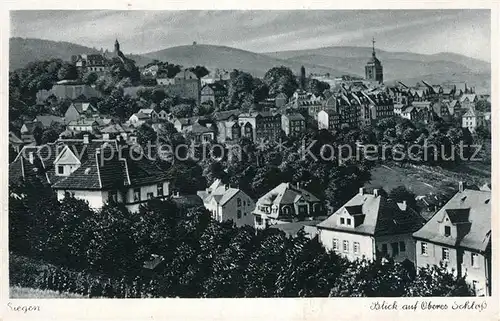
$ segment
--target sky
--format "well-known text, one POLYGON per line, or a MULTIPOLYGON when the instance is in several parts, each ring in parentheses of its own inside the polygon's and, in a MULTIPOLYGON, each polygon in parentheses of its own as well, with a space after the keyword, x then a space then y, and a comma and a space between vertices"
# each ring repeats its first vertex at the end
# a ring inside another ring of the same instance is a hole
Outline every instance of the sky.
POLYGON ((122 50, 127 53, 144 53, 175 46, 191 44, 195 41, 200 44, 223 45, 256 52, 308 49, 331 46, 371 46, 371 39, 375 36, 376 48, 389 51, 400 51, 430 54, 441 52, 452 52, 483 60, 490 61, 490 10, 451 10, 307 10, 269 11, 95 11, 82 10, 67 11, 11 11, 11 37, 36 38, 59 41, 66 41, 97 48, 112 49, 116 37, 120 42, 122 50))

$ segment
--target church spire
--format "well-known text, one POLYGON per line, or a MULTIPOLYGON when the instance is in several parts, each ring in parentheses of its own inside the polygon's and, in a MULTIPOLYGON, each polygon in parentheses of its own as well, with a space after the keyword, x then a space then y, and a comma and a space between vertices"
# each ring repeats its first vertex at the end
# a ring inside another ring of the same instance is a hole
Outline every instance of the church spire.
POLYGON ((372 56, 375 57, 375 40, 373 36, 372 41, 372 56))

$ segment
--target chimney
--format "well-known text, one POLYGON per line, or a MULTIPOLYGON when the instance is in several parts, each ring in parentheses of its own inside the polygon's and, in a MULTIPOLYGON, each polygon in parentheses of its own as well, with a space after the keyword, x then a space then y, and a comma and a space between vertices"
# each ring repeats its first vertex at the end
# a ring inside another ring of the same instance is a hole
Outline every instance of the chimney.
POLYGON ((359 189, 359 194, 362 195, 364 194, 364 188, 362 187, 360 188, 359 189))
POLYGON ((459 181, 459 186, 458 184, 459 188, 459 192, 462 193, 464 190, 464 185, 463 181, 459 181))
POLYGON ((378 197, 379 196, 378 189, 374 189, 373 191, 373 195, 376 197, 378 197))
POLYGON ((83 135, 83 142, 84 144, 88 144, 89 142, 89 136, 90 135, 87 134, 83 135))

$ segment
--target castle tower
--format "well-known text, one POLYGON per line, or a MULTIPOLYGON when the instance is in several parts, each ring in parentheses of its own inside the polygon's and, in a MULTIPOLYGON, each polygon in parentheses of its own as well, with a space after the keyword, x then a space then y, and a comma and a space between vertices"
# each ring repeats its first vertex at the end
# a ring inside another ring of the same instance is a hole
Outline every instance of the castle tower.
POLYGON ((305 67, 303 66, 301 66, 300 72, 299 85, 300 90, 304 91, 305 89, 305 82, 306 76, 305 67))
POLYGON ((381 83, 383 83, 383 68, 381 62, 377 59, 375 51, 375 41, 373 38, 372 43, 373 44, 372 51, 372 57, 367 63, 365 67, 365 79, 371 81, 375 81, 381 83))

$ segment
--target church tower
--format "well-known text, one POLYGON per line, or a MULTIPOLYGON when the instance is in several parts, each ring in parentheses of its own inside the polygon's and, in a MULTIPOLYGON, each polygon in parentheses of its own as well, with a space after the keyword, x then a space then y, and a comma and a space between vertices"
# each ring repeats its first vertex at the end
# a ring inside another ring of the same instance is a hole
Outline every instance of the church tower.
POLYGON ((115 54, 118 54, 120 51, 120 45, 117 39, 116 38, 114 46, 114 50, 115 54))
POLYGON ((372 57, 367 63, 365 67, 365 79, 371 81, 375 81, 381 83, 383 83, 383 68, 381 62, 377 59, 375 51, 375 41, 373 38, 372 43, 373 43, 372 52, 372 57))

